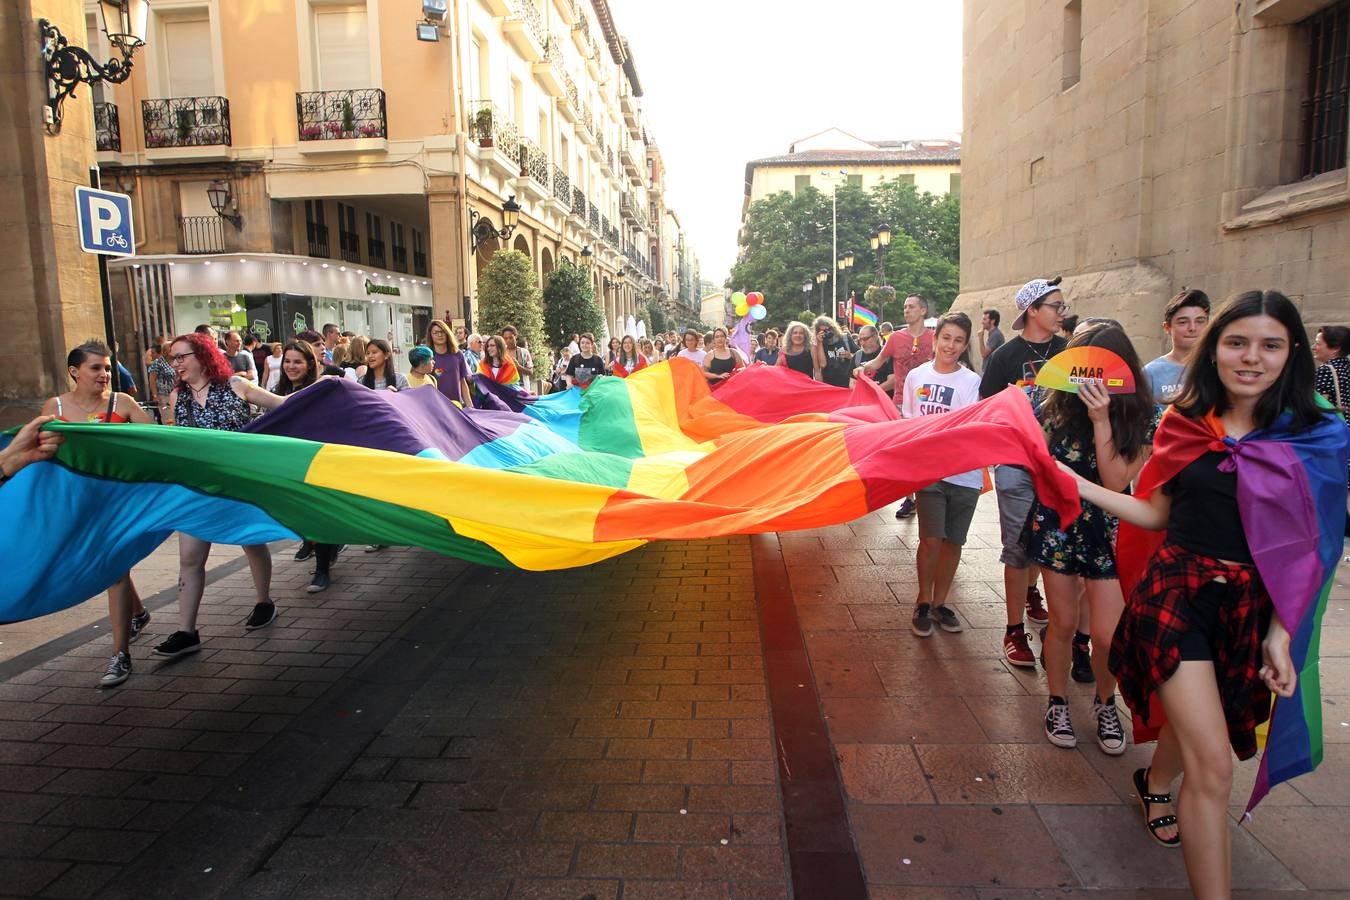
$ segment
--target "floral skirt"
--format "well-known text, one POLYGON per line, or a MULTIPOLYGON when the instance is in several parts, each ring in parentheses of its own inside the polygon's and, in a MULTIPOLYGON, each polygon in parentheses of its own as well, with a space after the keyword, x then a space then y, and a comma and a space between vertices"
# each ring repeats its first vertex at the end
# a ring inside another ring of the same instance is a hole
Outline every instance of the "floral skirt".
POLYGON ((1109 580, 1117 577, 1114 547, 1118 520, 1092 503, 1081 502, 1082 513, 1065 529, 1061 529, 1058 514, 1038 501, 1033 504, 1020 539, 1032 562, 1055 572, 1098 580, 1109 580))

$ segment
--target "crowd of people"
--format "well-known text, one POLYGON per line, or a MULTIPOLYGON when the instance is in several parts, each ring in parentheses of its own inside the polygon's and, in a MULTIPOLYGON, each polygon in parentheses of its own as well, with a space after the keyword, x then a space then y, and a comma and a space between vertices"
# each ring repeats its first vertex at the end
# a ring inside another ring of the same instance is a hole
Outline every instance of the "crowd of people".
MULTIPOLYGON (((47 421, 130 422, 237 431, 323 377, 347 378, 378 392, 434 388, 462 407, 472 404, 483 380, 529 394, 587 388, 602 376, 625 378, 668 358, 688 359, 714 387, 755 365, 779 366, 826 384, 847 387, 856 379, 871 379, 892 399, 903 419, 951 413, 1014 386, 1024 391, 1043 430, 1049 454, 1079 483, 1082 513, 1067 526, 1037 497, 1028 470, 1005 464, 993 468, 992 483, 998 509, 1006 618, 1002 653, 1011 666, 1045 668, 1048 692, 1042 727, 1049 743, 1071 749, 1079 742, 1066 697, 1068 680, 1094 684, 1091 731, 1102 753, 1119 757, 1127 744, 1115 697, 1118 688, 1138 717, 1156 702, 1167 714, 1150 766, 1133 774, 1148 832, 1162 846, 1183 846, 1192 883, 1225 888, 1229 875, 1226 811, 1232 774, 1230 748, 1244 759, 1255 753, 1254 730, 1268 712, 1270 692, 1289 697, 1295 681, 1288 626, 1272 611, 1237 510, 1238 476, 1225 461, 1244 437, 1316 427, 1350 407, 1350 327, 1323 325, 1310 342, 1294 303, 1272 291, 1240 293, 1215 311, 1203 290, 1187 289, 1167 303, 1161 325, 1170 351, 1144 365, 1121 324, 1109 318, 1072 317, 1057 278, 1031 280, 1016 293, 1012 338, 1003 336, 998 310, 984 310, 978 329, 964 312, 931 317, 928 300, 916 293, 904 299, 902 327, 864 325, 854 333, 825 316, 746 336, 738 347, 726 327, 613 338, 604 346, 584 332, 538 364, 514 327, 483 336, 437 319, 406 356, 409 373, 400 372, 391 344, 325 326, 270 345, 233 331, 218 336, 209 325, 157 344, 144 359, 148 402, 139 404, 105 346, 93 341, 72 349, 66 361, 70 384, 0 454, 0 483, 26 464, 53 456, 61 437, 39 429, 47 421), (1076 393, 1040 388, 1036 374, 1056 354, 1073 347, 1109 349, 1130 369, 1136 388, 1111 394, 1101 382, 1084 383, 1076 393), (1173 415, 1210 423, 1225 440, 1162 479, 1140 476, 1167 436, 1162 412, 1170 406, 1173 415), (1120 520, 1167 535, 1139 587, 1126 596, 1118 576, 1117 537, 1120 520), (1033 652, 1028 627, 1038 630, 1041 654, 1033 652), (1175 803, 1170 786, 1187 771, 1175 803)), ((952 584, 986 480, 985 471, 957 472, 903 500, 896 517, 918 519, 917 588, 910 629, 920 639, 965 628, 951 601, 952 584)), ((201 649, 196 620, 203 593, 208 543, 179 535, 178 628, 152 652, 170 660, 201 649)), ((132 673, 129 647, 150 621, 129 571, 108 590, 114 652, 99 684, 118 686, 132 673)), ((243 547, 252 574, 256 601, 244 627, 261 629, 277 619, 268 547, 243 547)), ((316 560, 310 592, 326 590, 342 547, 305 541, 295 558, 316 560)))

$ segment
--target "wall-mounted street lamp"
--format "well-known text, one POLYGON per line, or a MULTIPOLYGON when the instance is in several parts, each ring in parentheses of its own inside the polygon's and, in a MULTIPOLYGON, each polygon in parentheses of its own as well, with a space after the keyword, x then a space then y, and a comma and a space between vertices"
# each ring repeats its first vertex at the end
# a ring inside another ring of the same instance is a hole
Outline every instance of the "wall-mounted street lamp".
POLYGON ((583 247, 580 253, 580 258, 583 265, 589 267, 592 261, 593 256, 593 252, 590 246, 588 245, 583 247))
POLYGON ((45 18, 38 21, 41 52, 45 63, 45 73, 48 81, 47 128, 52 135, 60 132, 62 121, 62 107, 66 97, 72 96, 80 82, 91 85, 102 82, 118 84, 126 81, 131 74, 133 53, 145 42, 149 0, 100 0, 99 5, 102 16, 103 30, 113 48, 120 52, 120 57, 101 64, 83 47, 71 45, 60 29, 45 18))
MULTIPOLYGON (((481 244, 492 238, 499 238, 504 242, 509 239, 515 228, 522 208, 515 200, 515 195, 511 195, 503 205, 503 228, 497 229, 486 215, 480 215, 476 209, 470 208, 471 232, 471 250, 476 252, 481 244)), ((587 254, 583 249, 583 257, 587 254)))
POLYGON ((212 209, 222 218, 228 221, 238 230, 242 230, 242 217, 238 215, 236 199, 233 194, 231 185, 228 180, 213 180, 207 190, 208 199, 212 209))

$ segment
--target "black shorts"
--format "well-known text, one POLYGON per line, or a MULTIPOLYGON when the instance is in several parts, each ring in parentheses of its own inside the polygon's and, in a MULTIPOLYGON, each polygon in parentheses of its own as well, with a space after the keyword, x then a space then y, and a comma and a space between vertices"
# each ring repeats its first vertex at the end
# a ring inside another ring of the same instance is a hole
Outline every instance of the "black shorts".
POLYGON ((1211 661, 1215 660, 1214 643, 1219 634, 1219 611, 1222 604, 1230 602, 1231 586, 1223 582, 1210 581, 1202 586, 1189 600, 1186 606, 1187 629, 1178 641, 1181 661, 1211 661))

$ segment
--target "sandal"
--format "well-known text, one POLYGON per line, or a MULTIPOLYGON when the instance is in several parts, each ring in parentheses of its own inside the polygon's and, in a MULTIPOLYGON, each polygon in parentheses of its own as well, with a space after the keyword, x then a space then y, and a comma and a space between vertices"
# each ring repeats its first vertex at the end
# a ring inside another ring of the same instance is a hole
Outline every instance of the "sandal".
POLYGON ((1148 792, 1148 779, 1149 769, 1142 768, 1135 771, 1133 777, 1134 785, 1140 801, 1141 807, 1150 836, 1161 846, 1172 848, 1180 846, 1181 840, 1179 834, 1169 840, 1158 837, 1157 830, 1161 828, 1176 825, 1177 817, 1171 814, 1148 819, 1149 806, 1153 804, 1169 804, 1173 802, 1171 794, 1152 794, 1148 792))

